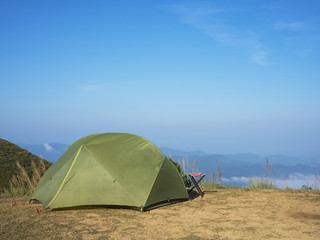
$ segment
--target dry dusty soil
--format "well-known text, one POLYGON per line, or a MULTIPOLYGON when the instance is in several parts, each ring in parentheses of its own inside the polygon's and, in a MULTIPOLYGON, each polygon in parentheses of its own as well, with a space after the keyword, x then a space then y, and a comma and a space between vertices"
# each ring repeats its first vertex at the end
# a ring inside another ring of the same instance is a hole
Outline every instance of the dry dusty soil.
POLYGON ((0 239, 256 239, 320 239, 320 191, 284 190, 250 190, 238 188, 229 188, 227 189, 207 189, 203 200, 199 197, 192 200, 163 207, 147 212, 143 212, 127 209, 113 209, 100 207, 62 210, 58 211, 44 210, 41 204, 27 204, 30 196, 10 197, 0 197, 0 239), (12 201, 16 201, 16 205, 11 207, 12 201))

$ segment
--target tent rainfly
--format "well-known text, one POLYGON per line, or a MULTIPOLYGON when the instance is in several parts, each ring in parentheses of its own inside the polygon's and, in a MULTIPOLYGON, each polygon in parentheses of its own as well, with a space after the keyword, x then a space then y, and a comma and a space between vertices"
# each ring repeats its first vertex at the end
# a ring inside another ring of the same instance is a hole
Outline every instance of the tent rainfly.
POLYGON ((177 169, 155 145, 149 141, 139 136, 123 133, 107 133, 103 134, 95 134, 80 139, 71 145, 56 163, 53 164, 44 174, 30 199, 40 201, 44 207, 52 209, 78 206, 99 205, 119 206, 136 208, 142 210, 147 210, 155 206, 176 201, 182 201, 188 199, 188 194, 183 181, 177 169))

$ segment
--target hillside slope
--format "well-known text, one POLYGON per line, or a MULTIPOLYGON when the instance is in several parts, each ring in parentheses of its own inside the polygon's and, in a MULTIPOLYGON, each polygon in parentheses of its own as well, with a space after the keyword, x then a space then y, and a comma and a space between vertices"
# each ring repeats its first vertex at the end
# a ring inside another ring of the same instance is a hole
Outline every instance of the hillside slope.
MULTIPOLYGON (((38 167, 40 158, 37 156, 22 148, 21 148, 14 144, 10 142, 0 138, 0 192, 5 188, 9 188, 9 182, 13 175, 17 174, 18 169, 16 162, 19 162, 22 167, 25 168, 30 178, 32 174, 31 164, 33 160, 38 167)), ((46 169, 52 164, 44 159, 46 169)))

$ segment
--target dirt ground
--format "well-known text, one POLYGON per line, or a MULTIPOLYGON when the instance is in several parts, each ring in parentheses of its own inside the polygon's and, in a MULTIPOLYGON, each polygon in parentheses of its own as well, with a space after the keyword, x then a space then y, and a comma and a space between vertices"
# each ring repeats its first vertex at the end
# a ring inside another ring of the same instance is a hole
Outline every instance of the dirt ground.
POLYGON ((320 239, 320 191, 284 190, 249 190, 238 188, 229 189, 207 189, 203 200, 199 197, 192 200, 163 207, 146 212, 140 212, 135 210, 102 208, 101 207, 56 211, 44 210, 41 204, 27 204, 30 196, 10 197, 0 197, 0 239, 182 239, 291 239, 320 239), (17 205, 10 206, 15 200, 17 205))

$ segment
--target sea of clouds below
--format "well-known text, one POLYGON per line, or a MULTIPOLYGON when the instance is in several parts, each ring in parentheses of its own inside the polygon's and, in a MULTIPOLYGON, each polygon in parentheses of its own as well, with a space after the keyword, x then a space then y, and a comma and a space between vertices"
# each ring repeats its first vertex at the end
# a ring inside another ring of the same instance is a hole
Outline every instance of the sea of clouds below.
MULTIPOLYGON (((281 189, 291 188, 292 189, 301 189, 303 185, 310 187, 314 190, 319 190, 320 188, 320 176, 316 175, 304 175, 300 173, 293 173, 295 174, 290 174, 289 177, 283 178, 271 178, 272 183, 276 184, 277 187, 281 189)), ((222 184, 226 185, 237 186, 246 186, 249 184, 250 180, 254 178, 255 177, 236 177, 226 178, 222 177, 222 184)), ((256 178, 261 179, 261 176, 256 178)))

